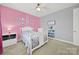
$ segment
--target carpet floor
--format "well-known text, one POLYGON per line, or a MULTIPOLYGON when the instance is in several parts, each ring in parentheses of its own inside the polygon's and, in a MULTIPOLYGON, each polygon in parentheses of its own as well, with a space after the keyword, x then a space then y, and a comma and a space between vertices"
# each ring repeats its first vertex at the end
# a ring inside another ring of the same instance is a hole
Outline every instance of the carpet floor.
MULTIPOLYGON (((38 49, 36 49, 33 53, 33 55, 78 55, 79 53, 79 47, 71 44, 59 41, 55 40, 53 40, 49 39, 47 43, 38 49)), ((27 55, 27 51, 26 53, 27 49, 23 46, 25 45, 21 42, 18 42, 17 44, 4 48, 3 56, 4 55, 27 55)))

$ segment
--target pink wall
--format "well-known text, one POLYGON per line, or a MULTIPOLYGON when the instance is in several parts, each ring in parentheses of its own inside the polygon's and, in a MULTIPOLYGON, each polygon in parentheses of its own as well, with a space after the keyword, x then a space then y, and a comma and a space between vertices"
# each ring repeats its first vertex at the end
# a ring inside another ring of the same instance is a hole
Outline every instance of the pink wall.
POLYGON ((3 52, 2 43, 2 32, 1 23, 1 19, 0 21, 0 54, 4 53, 3 52))
POLYGON ((38 31, 37 30, 40 26, 40 18, 29 14, 18 11, 4 6, 1 6, 1 16, 2 28, 2 32, 3 34, 8 33, 8 29, 7 31, 8 26, 11 26, 12 30, 9 32, 16 32, 17 33, 17 37, 20 33, 20 28, 21 24, 19 27, 17 20, 18 17, 21 18, 23 17, 25 20, 24 19, 25 23, 24 23, 26 27, 27 26, 31 26, 32 27, 34 31, 38 31), (30 21, 28 25, 26 23, 28 21, 30 21))
POLYGON ((0 54, 4 53, 3 52, 2 43, 2 32, 1 21, 1 9, 0 11, 0 54))

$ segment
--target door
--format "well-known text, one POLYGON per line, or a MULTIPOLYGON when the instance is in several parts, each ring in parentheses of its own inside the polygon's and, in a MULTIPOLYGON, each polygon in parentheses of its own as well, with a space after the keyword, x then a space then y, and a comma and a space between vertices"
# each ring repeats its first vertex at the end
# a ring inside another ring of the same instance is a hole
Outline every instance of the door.
POLYGON ((74 44, 79 45, 79 8, 77 8, 73 10, 73 40, 74 44))

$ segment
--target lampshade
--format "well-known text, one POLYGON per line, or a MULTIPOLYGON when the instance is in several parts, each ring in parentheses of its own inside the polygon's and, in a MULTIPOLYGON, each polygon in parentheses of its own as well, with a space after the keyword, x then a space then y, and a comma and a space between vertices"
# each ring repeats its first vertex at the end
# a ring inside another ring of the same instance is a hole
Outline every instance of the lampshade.
POLYGON ((37 11, 41 11, 40 7, 37 7, 36 9, 37 11))

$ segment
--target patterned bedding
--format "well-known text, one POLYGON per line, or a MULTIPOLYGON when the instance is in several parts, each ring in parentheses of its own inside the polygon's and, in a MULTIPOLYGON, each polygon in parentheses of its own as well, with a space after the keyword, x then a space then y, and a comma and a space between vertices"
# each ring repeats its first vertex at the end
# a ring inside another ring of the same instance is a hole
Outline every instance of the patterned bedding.
POLYGON ((27 47, 29 39, 30 41, 31 39, 30 43, 31 41, 32 49, 39 45, 39 37, 37 33, 35 32, 28 32, 30 33, 26 32, 23 32, 22 34, 24 44, 25 42, 25 47, 27 47), (28 38, 30 37, 30 39, 28 38), (28 36, 29 34, 29 37, 28 36))
POLYGON ((39 37, 35 37, 31 39, 32 41, 32 49, 39 45, 39 37))
POLYGON ((34 32, 33 31, 31 38, 32 45, 32 49, 39 45, 39 38, 38 33, 34 32))

